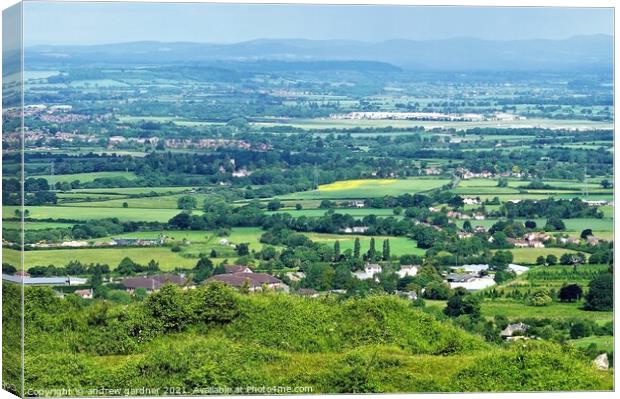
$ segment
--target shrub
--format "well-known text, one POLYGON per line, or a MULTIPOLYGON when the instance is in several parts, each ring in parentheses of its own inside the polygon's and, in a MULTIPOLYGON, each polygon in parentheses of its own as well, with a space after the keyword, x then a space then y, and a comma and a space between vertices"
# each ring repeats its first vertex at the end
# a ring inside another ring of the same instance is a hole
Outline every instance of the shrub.
POLYGON ((548 290, 542 289, 537 291, 532 294, 526 299, 526 304, 532 306, 549 306, 552 302, 552 298, 548 290))

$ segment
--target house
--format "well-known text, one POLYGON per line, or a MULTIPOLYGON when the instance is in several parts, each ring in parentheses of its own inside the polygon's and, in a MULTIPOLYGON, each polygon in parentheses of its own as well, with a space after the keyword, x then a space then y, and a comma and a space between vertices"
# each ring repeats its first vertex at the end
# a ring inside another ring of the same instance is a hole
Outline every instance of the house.
POLYGON ((363 270, 352 272, 353 276, 361 280, 372 279, 373 279, 375 275, 382 272, 382 268, 380 265, 376 264, 366 264, 363 270))
POLYGON ((206 280, 206 284, 213 281, 219 281, 236 288, 241 288, 245 286, 249 289, 250 292, 261 291, 264 286, 270 289, 288 292, 289 287, 280 280, 275 277, 265 273, 252 273, 240 272, 242 273, 224 274, 215 275, 206 280))
POLYGON ((225 265, 224 268, 227 274, 242 273, 253 273, 253 272, 248 266, 242 265, 225 265))
POLYGON ((480 213, 475 213, 477 214, 474 214, 473 218, 476 220, 485 220, 485 215, 480 213))
POLYGON ((548 234, 543 232, 533 232, 525 235, 524 238, 528 241, 540 241, 544 242, 550 240, 551 238, 552 237, 548 234))
POLYGON ((472 233, 459 231, 458 233, 457 231, 457 235, 459 239, 464 239, 472 237, 473 235, 472 233))
POLYGON ((417 298, 417 293, 414 291, 396 291, 396 294, 402 297, 412 300, 416 300, 417 298))
POLYGON ((599 244, 600 241, 599 238, 595 237, 591 235, 590 235, 586 237, 587 244, 590 245, 595 245, 599 244))
POLYGON ((77 290, 73 293, 84 299, 92 299, 93 297, 93 290, 91 289, 87 289, 83 290, 77 290))
POLYGON ((354 227, 349 227, 345 228, 342 230, 341 231, 345 233, 362 233, 362 234, 367 232, 369 228, 366 226, 352 226, 354 227))
POLYGON ((365 207, 365 201, 361 200, 354 200, 349 202, 349 206, 352 207, 357 208, 361 208, 365 207))
POLYGON ((227 245, 229 244, 229 240, 225 238, 221 238, 223 239, 220 239, 218 243, 220 244, 218 245, 227 245))
POLYGON ((146 289, 147 292, 152 292, 157 291, 164 285, 168 283, 182 287, 186 287, 189 281, 186 277, 170 274, 163 274, 154 276, 125 278, 121 283, 129 293, 134 293, 136 289, 141 288, 146 289))
POLYGON ((399 270, 397 272, 399 278, 403 278, 407 276, 414 276, 418 273, 419 266, 415 265, 401 265, 399 270))
POLYGON ((487 230, 486 227, 479 225, 478 225, 474 227, 474 232, 477 233, 486 233, 487 230))
POLYGON ((28 272, 24 271, 18 271, 13 274, 14 276, 25 277, 30 277, 30 274, 28 272))
POLYGON ((505 329, 500 332, 500 336, 505 339, 513 336, 513 334, 517 332, 526 333, 530 327, 530 326, 521 322, 513 324, 509 324, 505 329))
POLYGON ((526 248, 530 246, 528 242, 526 240, 510 238, 510 237, 506 239, 507 242, 511 244, 515 247, 520 248, 526 248))
POLYGON ((476 198, 468 197, 464 197, 463 199, 463 203, 466 205, 475 205, 480 204, 480 200, 476 198))

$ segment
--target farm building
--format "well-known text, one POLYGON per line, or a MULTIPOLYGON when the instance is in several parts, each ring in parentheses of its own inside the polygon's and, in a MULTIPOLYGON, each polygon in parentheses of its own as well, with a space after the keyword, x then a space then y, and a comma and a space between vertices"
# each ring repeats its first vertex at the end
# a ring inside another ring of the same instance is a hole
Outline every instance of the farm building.
POLYGON ((503 338, 508 338, 513 336, 515 332, 519 332, 523 333, 527 332, 530 327, 530 326, 524 323, 521 322, 513 324, 509 324, 505 329, 500 332, 500 336, 503 338))
POLYGON ((242 273, 250 273, 254 272, 247 266, 243 265, 225 265, 224 268, 227 274, 242 273))
POLYGON ((461 279, 464 281, 455 281, 449 282, 450 288, 463 288, 469 291, 474 291, 483 289, 492 286, 496 284, 492 276, 485 276, 481 277, 471 276, 471 278, 465 279, 461 279))

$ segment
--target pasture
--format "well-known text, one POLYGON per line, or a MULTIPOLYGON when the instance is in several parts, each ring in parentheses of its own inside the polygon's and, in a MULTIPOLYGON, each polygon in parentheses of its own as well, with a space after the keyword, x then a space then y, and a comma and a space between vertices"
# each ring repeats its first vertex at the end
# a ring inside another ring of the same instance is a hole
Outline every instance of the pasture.
POLYGON ((514 258, 513 262, 517 264, 536 264, 536 259, 540 256, 546 256, 550 254, 554 255, 559 259, 562 254, 567 253, 574 253, 578 252, 569 249, 559 248, 511 248, 509 251, 513 253, 514 258))
MULTIPOLYGON (((33 219, 57 219, 86 220, 113 218, 117 218, 122 221, 166 222, 181 211, 175 209, 142 209, 139 211, 129 208, 115 208, 76 206, 29 206, 25 208, 29 211, 29 217, 33 219)), ((3 209, 3 214, 13 216, 17 206, 5 206, 3 209)))
POLYGON ((51 182, 57 183, 62 182, 72 182, 77 180, 81 183, 88 183, 100 178, 124 178, 128 180, 135 180, 137 177, 135 173, 131 172, 118 172, 91 172, 87 173, 67 174, 60 174, 52 176, 48 174, 49 175, 29 176, 30 177, 42 177, 51 182))
POLYGON ((448 179, 434 178, 410 178, 408 179, 360 179, 339 181, 329 184, 319 186, 317 190, 287 194, 279 197, 282 199, 348 199, 382 197, 388 195, 395 196, 405 194, 414 194, 438 188, 450 182, 448 179))

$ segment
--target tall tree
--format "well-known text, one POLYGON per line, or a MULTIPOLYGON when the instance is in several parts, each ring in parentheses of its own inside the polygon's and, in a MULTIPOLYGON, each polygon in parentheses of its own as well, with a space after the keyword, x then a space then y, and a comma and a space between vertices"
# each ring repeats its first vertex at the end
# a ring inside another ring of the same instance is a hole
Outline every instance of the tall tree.
POLYGON ((353 255, 355 259, 359 259, 361 250, 361 247, 359 238, 356 238, 354 242, 354 255, 353 255))
POLYGON ((374 237, 371 237, 370 243, 370 247, 367 254, 368 256, 368 260, 370 261, 374 261, 376 258, 376 252, 375 241, 374 237))
POLYGON ((338 240, 336 240, 334 244, 334 259, 336 262, 340 260, 341 254, 340 244, 338 240))
POLYGON ((383 249, 382 253, 383 259, 384 260, 386 261, 390 259, 390 246, 389 239, 385 239, 383 242, 383 249))

